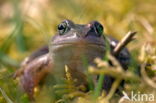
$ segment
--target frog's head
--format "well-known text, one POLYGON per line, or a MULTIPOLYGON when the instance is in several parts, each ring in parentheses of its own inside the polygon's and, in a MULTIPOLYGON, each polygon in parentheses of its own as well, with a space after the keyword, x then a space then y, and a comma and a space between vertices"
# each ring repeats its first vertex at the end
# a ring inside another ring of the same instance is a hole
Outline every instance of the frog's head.
POLYGON ((59 24, 58 27, 58 31, 56 35, 54 36, 50 42, 50 53, 53 60, 56 65, 57 63, 60 67, 61 64, 65 65, 65 64, 71 67, 72 67, 73 64, 76 68, 81 68, 82 63, 80 62, 84 61, 81 59, 86 59, 86 61, 90 64, 92 64, 95 57, 100 57, 102 58, 105 52, 105 39, 103 33, 103 27, 99 22, 95 21, 93 21, 87 24, 76 24, 69 20, 65 20, 59 24))
POLYGON ((80 24, 75 24, 71 21, 69 20, 65 20, 61 22, 58 26, 58 31, 57 35, 54 36, 51 42, 53 44, 50 46, 56 46, 61 45, 59 46, 70 45, 75 45, 73 46, 80 45, 85 46, 90 45, 103 46, 104 44, 103 30, 103 26, 98 22, 97 21, 93 21, 89 23, 84 25, 80 24))

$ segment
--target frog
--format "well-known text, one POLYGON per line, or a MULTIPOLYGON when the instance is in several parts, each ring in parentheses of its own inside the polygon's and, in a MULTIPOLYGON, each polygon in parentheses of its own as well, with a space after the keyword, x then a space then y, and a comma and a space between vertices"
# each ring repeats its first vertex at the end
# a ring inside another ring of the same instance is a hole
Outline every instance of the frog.
MULTIPOLYGON (((49 40, 49 44, 46 45, 42 47, 23 60, 20 67, 15 74, 15 77, 19 77, 20 81, 20 84, 23 89, 28 95, 31 99, 33 97, 34 93, 34 88, 40 85, 41 82, 49 75, 56 77, 53 79, 57 79, 65 76, 65 66, 67 66, 71 75, 71 77, 75 79, 76 81, 76 86, 80 85, 84 85, 87 86, 88 82, 87 77, 85 73, 87 69, 86 65, 85 65, 84 61, 89 65, 96 66, 95 62, 94 61, 95 58, 99 58, 103 59, 105 57, 108 47, 110 47, 110 53, 112 53, 114 48, 117 46, 118 42, 119 41, 105 34, 103 25, 100 22, 96 21, 92 21, 86 24, 77 24, 70 20, 64 20, 58 25, 56 34, 49 40)), ((127 70, 130 63, 131 57, 129 52, 127 48, 123 48, 118 54, 113 56, 118 60, 119 64, 120 63, 124 70, 127 70)), ((105 75, 103 83, 103 89, 108 93, 110 89, 114 80, 115 79, 108 75, 105 75)), ((98 76, 95 77, 95 81, 97 80, 98 76)), ((111 61, 109 61, 109 64, 112 65, 111 61)))

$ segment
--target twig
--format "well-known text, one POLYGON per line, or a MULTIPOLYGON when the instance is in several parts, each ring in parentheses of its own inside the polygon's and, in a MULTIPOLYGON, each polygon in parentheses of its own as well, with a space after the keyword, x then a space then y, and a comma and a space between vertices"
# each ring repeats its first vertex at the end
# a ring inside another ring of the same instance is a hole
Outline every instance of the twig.
POLYGON ((128 32, 124 38, 120 41, 114 49, 113 51, 113 55, 118 55, 121 50, 130 42, 135 39, 134 38, 134 37, 137 32, 130 32, 132 31, 128 32))

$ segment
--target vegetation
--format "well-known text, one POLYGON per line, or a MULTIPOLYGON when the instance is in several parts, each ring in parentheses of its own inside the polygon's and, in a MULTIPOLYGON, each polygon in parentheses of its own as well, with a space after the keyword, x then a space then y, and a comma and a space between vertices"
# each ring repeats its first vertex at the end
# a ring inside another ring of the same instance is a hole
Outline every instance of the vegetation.
MULTIPOLYGON (((106 55, 117 65, 114 67, 109 67, 106 62, 98 59, 94 60, 98 65, 99 70, 95 70, 92 66, 88 68, 88 72, 90 75, 99 74, 102 76, 106 74, 109 74, 117 78, 109 94, 106 97, 104 92, 100 93, 101 79, 99 82, 95 90, 94 89, 87 93, 83 93, 78 91, 79 87, 73 87, 73 81, 68 72, 68 67, 66 67, 66 77, 64 86, 62 88, 62 84, 47 88, 43 87, 42 92, 36 87, 36 94, 35 94, 37 98, 36 103, 54 103, 52 102, 61 103, 96 103, 116 103, 120 100, 121 103, 131 103, 127 100, 125 100, 121 97, 114 95, 114 92, 122 79, 126 80, 124 92, 130 95, 131 91, 149 94, 154 94, 156 102, 156 21, 155 17, 156 11, 156 0, 1 0, 0 3, 0 71, 0 103, 28 103, 30 102, 26 94, 22 92, 18 84, 18 80, 14 80, 12 77, 13 73, 17 70, 21 61, 35 50, 40 47, 44 44, 47 44, 50 37, 55 34, 57 25, 64 19, 70 19, 76 23, 80 23, 84 24, 90 22, 88 21, 97 20, 103 24, 104 28, 105 34, 110 35, 119 40, 129 31, 137 31, 136 39, 127 46, 132 56, 132 63, 127 72, 120 71, 120 67, 121 68, 111 55, 106 55), (53 94, 49 96, 45 94, 54 87, 54 92, 56 92, 57 96, 53 94), (138 70, 136 69, 138 64, 140 64, 140 73, 141 77, 138 76, 138 70), (116 71, 112 70, 112 71, 106 68, 115 68, 116 71), (50 101, 47 97, 51 98, 50 101)), ((151 103, 149 100, 147 103, 151 103)))

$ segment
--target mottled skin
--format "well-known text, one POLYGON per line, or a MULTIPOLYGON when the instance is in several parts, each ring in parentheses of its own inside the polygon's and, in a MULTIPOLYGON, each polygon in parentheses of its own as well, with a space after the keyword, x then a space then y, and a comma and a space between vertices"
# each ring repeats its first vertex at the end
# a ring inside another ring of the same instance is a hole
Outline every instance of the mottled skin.
MULTIPOLYGON (((72 76, 72 78, 77 79, 76 85, 78 85, 82 84, 87 85, 87 79, 84 73, 86 69, 84 61, 89 65, 95 65, 93 61, 96 57, 103 58, 105 54, 106 48, 106 42, 111 48, 111 52, 117 44, 117 40, 114 39, 106 36, 103 32, 103 28, 101 24, 97 21, 93 21, 89 23, 84 25, 79 24, 75 24, 71 21, 69 20, 65 20, 59 24, 58 27, 58 31, 56 35, 50 40, 49 47, 48 46, 44 46, 44 47, 38 50, 28 57, 22 62, 21 69, 18 70, 15 75, 16 77, 20 77, 20 83, 22 87, 28 94, 30 98, 33 98, 34 88, 39 85, 39 84, 47 75, 51 75, 55 77, 56 78, 60 78, 64 76, 64 69, 65 65, 67 65, 72 76)), ((125 70, 129 67, 128 66, 130 59, 130 55, 127 49, 125 47, 116 57, 119 61, 125 70)), ((113 80, 114 79, 109 76, 105 76, 103 87, 107 92, 108 92, 111 87, 113 80)))

